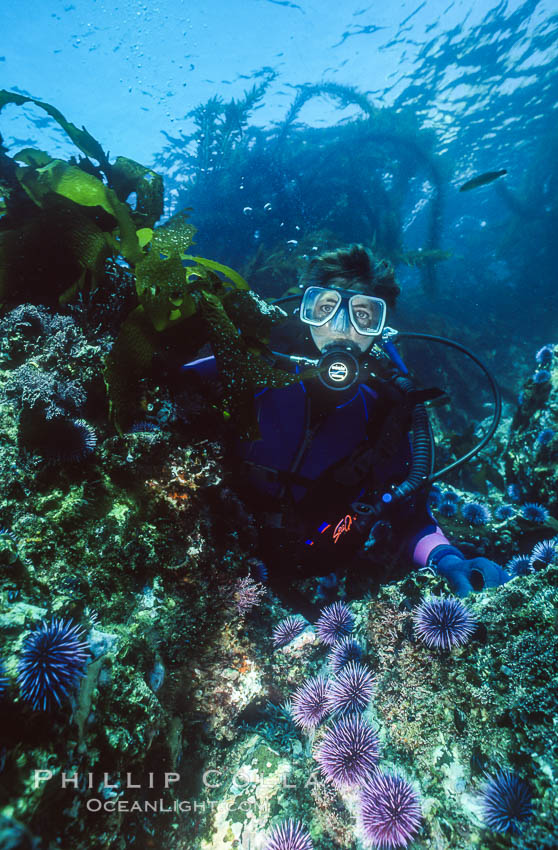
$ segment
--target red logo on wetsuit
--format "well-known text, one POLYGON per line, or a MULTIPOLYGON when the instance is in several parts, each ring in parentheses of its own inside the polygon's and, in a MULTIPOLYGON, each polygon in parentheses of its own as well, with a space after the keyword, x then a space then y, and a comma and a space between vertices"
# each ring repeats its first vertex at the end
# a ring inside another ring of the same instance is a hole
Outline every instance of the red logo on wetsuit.
POLYGON ((338 522, 333 531, 332 535, 334 544, 336 544, 341 536, 346 533, 351 529, 353 521, 352 516, 348 514, 338 522))

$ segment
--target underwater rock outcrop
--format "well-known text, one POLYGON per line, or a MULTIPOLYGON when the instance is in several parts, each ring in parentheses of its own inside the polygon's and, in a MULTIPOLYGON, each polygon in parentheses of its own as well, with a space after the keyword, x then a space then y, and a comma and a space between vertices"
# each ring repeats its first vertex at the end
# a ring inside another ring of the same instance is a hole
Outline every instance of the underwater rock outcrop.
POLYGON ((522 496, 522 500, 539 503, 557 518, 558 511, 558 346, 550 344, 544 346, 536 353, 532 375, 519 394, 518 407, 511 428, 510 439, 506 455, 506 462, 509 482, 513 482, 522 496))
MULTIPOLYGON (((427 647, 413 635, 413 612, 422 598, 446 590, 440 579, 418 574, 381 589, 376 598, 350 604, 356 618, 355 639, 362 645, 364 662, 372 668, 376 681, 371 704, 362 716, 379 732, 380 768, 410 783, 423 811, 422 822, 408 846, 422 848, 553 848, 558 800, 554 781, 557 753, 551 728, 558 704, 557 632, 555 615, 558 598, 558 567, 553 566, 526 577, 519 577, 504 586, 469 598, 468 607, 479 625, 467 644, 447 651, 427 647), (486 776, 506 770, 532 792, 532 805, 517 813, 519 830, 496 829, 495 803, 485 819, 486 776)), ((216 798, 217 814, 209 820, 202 850, 221 850, 245 842, 263 840, 273 825, 299 818, 311 832, 314 848, 352 848, 362 836, 358 818, 358 795, 354 789, 332 788, 316 770, 314 755, 329 723, 326 719, 314 734, 294 729, 270 743, 267 726, 248 727, 220 766, 222 777, 237 777, 236 782, 225 781, 216 798)), ((279 699, 288 700, 294 690, 282 677, 282 658, 276 653, 268 672, 279 699)), ((308 659, 304 675, 328 673, 325 651, 308 659)))

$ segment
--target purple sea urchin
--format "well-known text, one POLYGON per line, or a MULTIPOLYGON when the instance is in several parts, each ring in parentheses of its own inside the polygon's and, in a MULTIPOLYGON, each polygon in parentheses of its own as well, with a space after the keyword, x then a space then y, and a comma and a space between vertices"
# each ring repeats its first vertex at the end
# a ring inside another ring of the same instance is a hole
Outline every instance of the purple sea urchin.
POLYGON ((456 515, 458 510, 458 506, 455 501, 447 500, 443 500, 439 505, 437 510, 440 515, 449 518, 456 515))
POLYGON ((330 684, 326 698, 326 703, 329 710, 339 716, 343 716, 364 711, 370 702, 374 688, 375 681, 370 671, 364 665, 350 661, 330 684))
POLYGON ((531 802, 532 796, 531 789, 528 783, 510 771, 500 771, 493 777, 489 777, 488 781, 483 790, 482 804, 484 819, 487 826, 497 832, 503 833, 519 831, 521 822, 527 819, 531 813, 531 802))
POLYGON ((358 715, 350 715, 327 729, 315 757, 326 779, 339 788, 350 787, 364 782, 374 770, 379 758, 379 740, 375 731, 358 715))
POLYGON ((273 631, 273 643, 276 648, 284 646, 289 643, 295 638, 303 632, 306 626, 306 622, 300 615, 295 616, 290 616, 280 621, 275 627, 273 631))
POLYGON ((448 502, 458 503, 460 499, 459 495, 453 491, 448 489, 442 492, 442 497, 443 501, 448 502))
POLYGON ((42 456, 46 460, 54 463, 77 462, 83 461, 95 451, 97 439, 94 430, 83 420, 58 415, 48 419, 32 413, 27 415, 22 414, 20 420, 20 438, 23 445, 42 456))
POLYGON ((317 676, 309 679, 300 686, 292 696, 291 713, 295 724, 306 730, 314 729, 328 713, 327 696, 329 684, 326 678, 322 676, 317 676))
POLYGON ((558 546, 555 540, 545 540, 535 544, 531 553, 530 562, 533 566, 538 563, 542 566, 547 566, 558 560, 558 546))
POLYGON ((549 445, 552 441, 555 435, 555 431, 551 428, 544 428, 538 433, 536 437, 535 442, 538 446, 545 446, 549 445))
POLYGON ((540 503, 530 502, 525 502, 521 508, 521 516, 528 521, 535 524, 544 524, 548 519, 549 513, 546 507, 540 503))
POLYGON ((422 818, 421 808, 418 796, 410 784, 397 773, 385 773, 377 771, 362 789, 360 803, 360 815, 365 836, 376 848, 387 848, 406 847, 413 839, 418 831, 422 818))
POLYGON ((537 385, 542 385, 547 383, 550 381, 551 375, 550 371, 546 369, 540 369, 534 373, 532 377, 533 382, 537 385))
POLYGON ((506 570, 514 577, 527 575, 534 572, 534 568, 529 557, 525 555, 515 555, 506 563, 506 570))
POLYGON ((347 664, 352 661, 356 662, 360 661, 362 654, 362 649, 353 638, 347 637, 334 644, 329 655, 329 664, 334 674, 336 674, 347 664))
POLYGON ((521 499, 521 489, 519 483, 512 483, 507 486, 507 494, 509 498, 512 502, 519 502, 521 499))
POLYGON ((57 705, 61 706, 62 700, 84 674, 84 667, 88 659, 88 645, 83 639, 83 631, 78 625, 73 625, 71 620, 54 619, 49 623, 44 622, 25 637, 18 667, 18 682, 22 698, 31 704, 35 710, 50 711, 57 705))
POLYGON ((495 511, 495 516, 498 520, 502 521, 510 519, 514 516, 516 512, 512 505, 504 504, 498 507, 495 511))
POLYGON ((424 599, 416 609, 413 616, 415 635, 430 648, 444 649, 448 650, 454 646, 461 646, 467 643, 476 628, 476 623, 468 609, 460 600, 450 597, 433 597, 428 599, 424 599))
POLYGON ((474 526, 479 526, 487 524, 491 519, 492 517, 490 509, 482 503, 478 502, 468 502, 460 509, 465 520, 474 526))
POLYGON ((348 606, 341 602, 336 602, 324 608, 323 608, 316 625, 319 638, 325 644, 332 645, 336 643, 342 638, 348 635, 352 631, 354 624, 354 617, 348 606))
POLYGON ((270 834, 265 845, 265 850, 313 850, 313 843, 310 835, 301 822, 290 818, 289 820, 277 825, 270 834))
POLYGON ((9 679, 6 675, 4 664, 0 660, 0 698, 4 694, 7 689, 9 683, 9 679))
POLYGON ((430 490, 427 500, 428 506, 432 508, 437 508, 442 500, 442 494, 440 488, 434 485, 430 490))
POLYGON ((553 357, 554 349, 554 345, 545 345, 536 352, 535 358, 538 365, 543 366, 548 366, 551 362, 553 357))

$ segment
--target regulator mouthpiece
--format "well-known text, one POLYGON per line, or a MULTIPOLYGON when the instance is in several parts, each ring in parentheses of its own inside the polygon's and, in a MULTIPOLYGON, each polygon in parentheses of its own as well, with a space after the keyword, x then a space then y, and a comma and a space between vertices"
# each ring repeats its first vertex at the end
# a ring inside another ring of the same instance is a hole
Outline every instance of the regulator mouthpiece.
POLYGON ((344 349, 335 349, 325 352, 318 362, 319 376, 320 381, 329 389, 334 390, 345 390, 349 388, 358 381, 360 369, 358 358, 351 351, 344 349))

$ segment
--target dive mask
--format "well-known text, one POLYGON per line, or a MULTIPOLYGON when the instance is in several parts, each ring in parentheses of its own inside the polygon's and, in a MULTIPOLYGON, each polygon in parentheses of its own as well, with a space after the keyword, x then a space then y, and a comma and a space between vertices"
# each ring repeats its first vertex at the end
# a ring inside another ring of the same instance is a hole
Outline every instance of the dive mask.
POLYGON ((301 321, 310 326, 312 339, 322 355, 319 362, 321 382, 330 389, 343 390, 350 388, 359 378, 361 355, 365 353, 377 336, 381 335, 386 320, 386 304, 382 299, 354 291, 310 286, 304 291, 299 314, 301 321))
POLYGON ((322 353, 333 345, 337 346, 346 344, 363 352, 367 350, 375 337, 382 333, 386 317, 386 304, 382 299, 350 290, 343 290, 310 286, 304 293, 300 308, 300 320, 310 326, 313 340, 317 347, 322 353))

